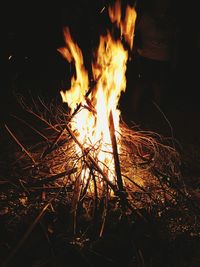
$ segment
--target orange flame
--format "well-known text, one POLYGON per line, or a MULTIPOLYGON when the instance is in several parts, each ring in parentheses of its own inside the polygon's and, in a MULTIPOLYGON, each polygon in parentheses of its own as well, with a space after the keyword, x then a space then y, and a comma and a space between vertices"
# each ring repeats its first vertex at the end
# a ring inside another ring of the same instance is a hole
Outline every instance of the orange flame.
MULTIPOLYGON (((120 112, 117 107, 121 93, 125 91, 126 87, 126 65, 128 58, 128 52, 124 47, 121 40, 115 40, 108 31, 106 36, 101 36, 95 59, 92 65, 93 78, 96 84, 87 98, 86 95, 89 89, 89 82, 87 70, 85 69, 81 50, 73 41, 68 28, 64 32, 66 47, 59 50, 66 59, 70 62, 74 61, 77 76, 73 76, 71 82, 71 87, 68 91, 60 91, 63 102, 66 102, 73 112, 79 103, 83 107, 75 114, 71 123, 72 130, 78 131, 78 138, 85 148, 93 148, 94 157, 98 160, 98 164, 105 170, 107 175, 111 181, 115 181, 114 166, 109 129, 109 114, 112 111, 116 133, 120 132, 119 123, 120 112)), ((111 21, 119 27, 124 38, 132 49, 133 36, 136 14, 135 10, 129 6, 126 8, 126 12, 124 20, 121 19, 121 6, 119 1, 116 1, 116 4, 108 10, 111 21)), ((119 141, 119 136, 115 136, 117 137, 119 141)), ((80 152, 79 148, 76 150, 80 152)))
POLYGON ((67 102, 73 111, 78 103, 84 102, 83 101, 86 93, 88 89, 89 84, 88 79, 88 74, 84 66, 83 57, 82 53, 80 49, 77 44, 74 43, 70 34, 69 28, 65 28, 64 33, 65 41, 67 46, 68 47, 59 49, 59 50, 66 59, 70 62, 74 59, 76 71, 76 77, 74 76, 72 77, 71 84, 71 89, 67 91, 63 92, 63 91, 60 92, 63 100, 63 102, 67 102))
POLYGON ((114 6, 113 7, 109 7, 108 12, 109 10, 109 16, 111 20, 112 23, 116 23, 117 26, 120 30, 122 36, 124 36, 125 40, 128 44, 132 50, 133 44, 134 35, 135 23, 137 15, 135 9, 128 5, 126 8, 124 21, 123 19, 122 21, 121 7, 120 2, 121 1, 117 0, 114 6))

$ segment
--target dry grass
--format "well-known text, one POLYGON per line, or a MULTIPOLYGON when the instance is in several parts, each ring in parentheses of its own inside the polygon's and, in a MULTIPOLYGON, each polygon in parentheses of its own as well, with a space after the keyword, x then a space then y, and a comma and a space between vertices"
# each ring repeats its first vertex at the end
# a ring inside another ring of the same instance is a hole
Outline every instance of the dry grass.
MULTIPOLYGON (((82 144, 78 142, 78 132, 70 130, 70 123, 73 119, 65 109, 63 105, 56 106, 55 103, 47 106, 41 99, 28 104, 21 98, 20 103, 23 108, 21 116, 14 116, 15 126, 7 125, 5 129, 13 142, 8 152, 11 162, 1 160, 1 165, 5 171, 1 175, 1 184, 3 188, 1 195, 1 215, 7 216, 7 227, 14 233, 17 224, 21 224, 24 218, 34 218, 25 232, 6 258, 3 266, 8 266, 10 260, 16 256, 33 231, 41 221, 46 212, 53 215, 55 221, 47 225, 47 235, 54 235, 59 233, 56 228, 59 221, 57 217, 67 209, 67 216, 64 225, 68 225, 66 230, 69 243, 84 249, 89 241, 103 237, 106 232, 122 222, 122 218, 127 218, 128 225, 133 220, 142 224, 147 222, 150 214, 165 221, 165 226, 172 235, 176 232, 191 231, 195 237, 198 230, 196 222, 198 215, 198 208, 189 196, 182 178, 180 167, 181 163, 179 154, 173 145, 174 141, 153 132, 144 132, 134 125, 131 129, 121 120, 119 137, 117 143, 120 148, 119 157, 121 176, 123 180, 123 192, 120 191, 115 171, 110 171, 110 166, 99 161, 98 154, 102 147, 102 139, 95 144, 82 144), (63 205, 62 211, 58 213, 59 205, 63 205), (109 180, 111 174, 114 179, 109 180), (179 222, 180 217, 183 224, 179 222), (196 211, 191 214, 191 210, 196 211), (173 221, 170 216, 174 217, 173 221)), ((142 255, 138 258, 143 261, 142 255)), ((111 152, 104 150, 113 156, 111 152)))

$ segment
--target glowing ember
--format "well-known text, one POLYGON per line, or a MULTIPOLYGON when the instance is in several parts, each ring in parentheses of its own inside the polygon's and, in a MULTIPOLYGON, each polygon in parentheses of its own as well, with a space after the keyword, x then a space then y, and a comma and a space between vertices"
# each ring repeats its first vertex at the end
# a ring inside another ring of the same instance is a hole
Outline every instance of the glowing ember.
MULTIPOLYGON (((109 127, 109 117, 112 113, 114 124, 116 137, 119 142, 120 135, 119 120, 120 112, 117 108, 121 92, 126 90, 126 80, 125 76, 126 70, 126 65, 128 58, 128 52, 125 48, 121 40, 115 40, 108 30, 106 36, 101 36, 98 49, 95 54, 95 58, 92 64, 93 78, 95 82, 95 87, 90 90, 90 94, 86 98, 86 94, 89 90, 89 82, 88 73, 84 66, 83 57, 81 50, 73 41, 68 28, 64 32, 66 47, 59 49, 63 56, 70 62, 74 61, 75 64, 76 74, 71 81, 71 88, 65 92, 61 91, 62 100, 69 105, 72 115, 79 104, 80 109, 73 117, 70 125, 72 130, 77 132, 77 139, 96 161, 111 182, 115 183, 114 162, 109 127)), ((109 7, 108 12, 111 20, 120 30, 121 35, 132 49, 134 28, 136 17, 135 9, 129 6, 126 9, 125 16, 123 20, 122 19, 120 2, 118 0, 113 7, 109 7)), ((87 166, 81 174, 82 180, 86 179, 90 172, 87 166)), ((97 177, 97 182, 100 188, 102 184, 101 177, 97 177)), ((77 153, 81 155, 81 149, 77 145, 77 153)), ((120 145, 117 150, 120 152, 120 145)))

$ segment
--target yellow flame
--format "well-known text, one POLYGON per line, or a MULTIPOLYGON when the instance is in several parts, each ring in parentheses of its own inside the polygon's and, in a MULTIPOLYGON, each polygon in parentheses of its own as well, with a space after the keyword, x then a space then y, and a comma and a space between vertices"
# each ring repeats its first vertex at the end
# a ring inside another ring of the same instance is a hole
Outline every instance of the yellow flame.
POLYGON ((119 0, 117 0, 114 5, 115 6, 110 6, 108 9, 109 16, 111 20, 112 23, 117 23, 115 24, 119 27, 117 28, 120 28, 121 20, 121 4, 119 0))
POLYGON ((97 111, 97 117, 102 118, 102 113, 104 113, 104 117, 106 114, 106 121, 108 121, 110 111, 112 111, 114 116, 115 125, 118 129, 119 120, 119 116, 120 112, 117 108, 121 92, 126 90, 126 80, 125 76, 126 68, 126 64, 128 57, 128 52, 124 48, 120 40, 115 41, 112 37, 109 31, 106 36, 100 36, 100 42, 97 54, 96 62, 92 65, 93 69, 93 75, 97 81, 97 92, 100 91, 103 96, 104 100, 103 102, 101 97, 97 97, 96 102, 97 100, 97 108, 100 107, 97 111), (104 112, 101 112, 103 108, 104 112))
POLYGON ((64 31, 65 43, 66 41, 67 48, 59 50, 68 61, 71 62, 73 58, 75 64, 76 72, 76 76, 73 76, 71 82, 71 89, 65 92, 61 91, 62 101, 68 103, 68 104, 72 110, 73 111, 76 107, 76 105, 84 101, 84 99, 86 92, 87 92, 89 83, 88 82, 88 74, 84 66, 83 57, 82 53, 80 49, 77 44, 75 44, 71 37, 70 32, 68 28, 67 27, 64 31))
MULTIPOLYGON (((111 181, 115 181, 114 168, 114 163, 112 153, 112 149, 109 130, 109 115, 112 110, 116 132, 120 132, 119 123, 120 112, 118 109, 118 103, 120 98, 121 92, 125 91, 126 87, 126 65, 128 58, 128 52, 124 47, 121 40, 115 40, 109 31, 105 36, 101 36, 98 48, 96 52, 94 61, 92 64, 93 79, 96 81, 95 86, 91 91, 90 95, 86 98, 86 94, 89 89, 89 83, 88 74, 84 66, 82 53, 77 44, 73 41, 68 28, 64 31, 65 42, 67 47, 59 49, 63 56, 70 62, 74 61, 76 73, 76 75, 72 77, 71 84, 71 88, 65 92, 61 91, 61 95, 64 102, 67 102, 72 112, 73 112, 77 105, 81 104, 82 108, 75 115, 71 123, 72 130, 76 130, 78 133, 78 138, 85 148, 94 148, 95 153, 94 157, 105 171, 111 181), (108 168, 105 167, 107 164, 108 168)), ((132 44, 136 14, 135 10, 129 6, 126 9, 125 19, 122 21, 120 1, 116 1, 115 5, 108 9, 111 22, 115 23, 121 29, 121 33, 124 37, 131 48, 132 44)))
POLYGON ((123 26, 123 34, 126 41, 129 45, 132 50, 133 45, 134 37, 134 35, 135 23, 137 15, 135 9, 134 9, 129 6, 127 6, 126 11, 125 19, 122 28, 123 26))
POLYGON ((111 20, 112 23, 115 23, 120 30, 122 36, 124 36, 125 41, 126 41, 131 49, 132 49, 133 45, 134 33, 136 17, 137 17, 137 14, 135 9, 128 5, 126 8, 124 20, 122 20, 121 7, 120 1, 118 0, 117 0, 114 6, 113 7, 109 7, 108 12, 109 10, 109 16, 111 20))

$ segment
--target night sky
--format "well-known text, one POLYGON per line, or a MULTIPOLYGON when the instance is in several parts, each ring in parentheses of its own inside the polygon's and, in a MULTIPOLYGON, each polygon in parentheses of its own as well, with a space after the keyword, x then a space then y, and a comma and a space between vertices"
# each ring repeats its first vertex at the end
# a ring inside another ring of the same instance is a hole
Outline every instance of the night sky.
MULTIPOLYGON (((84 52, 86 65, 89 65, 92 48, 96 45, 99 33, 103 32, 107 24, 105 12, 100 12, 104 6, 107 6, 109 1, 101 0, 96 1, 88 0, 78 0, 74 1, 66 1, 62 4, 55 1, 49 1, 48 4, 40 4, 28 1, 23 3, 7 1, 2 10, 3 16, 1 46, 3 43, 3 67, 0 96, 1 111, 1 121, 5 122, 9 113, 15 108, 15 99, 12 92, 18 92, 26 96, 30 93, 36 96, 39 95, 45 98, 60 98, 59 92, 61 88, 69 85, 69 77, 72 71, 67 63, 57 51, 58 48, 64 45, 62 31, 64 26, 69 26, 73 36, 84 52)), ((172 118, 172 126, 176 124, 175 120, 176 116, 171 115, 175 111, 179 114, 178 120, 180 127, 184 125, 184 119, 192 125, 197 122, 197 119, 200 113, 198 93, 200 87, 199 76, 199 68, 194 65, 199 66, 200 54, 200 47, 199 18, 198 9, 193 1, 188 1, 187 6, 182 1, 177 0, 173 2, 174 4, 174 9, 178 22, 179 27, 178 52, 178 61, 176 70, 174 74, 174 86, 172 91, 170 92, 168 106, 171 107, 170 119, 172 118), (181 124, 179 117, 184 117, 181 124)), ((141 5, 145 0, 140 0, 141 5)))

